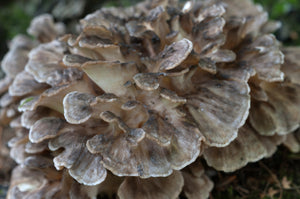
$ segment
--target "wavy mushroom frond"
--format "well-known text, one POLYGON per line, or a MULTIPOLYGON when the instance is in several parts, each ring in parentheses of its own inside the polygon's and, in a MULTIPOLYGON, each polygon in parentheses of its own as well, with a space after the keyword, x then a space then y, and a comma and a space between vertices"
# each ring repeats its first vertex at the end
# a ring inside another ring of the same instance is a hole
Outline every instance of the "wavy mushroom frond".
POLYGON ((241 168, 250 162, 255 162, 265 157, 269 157, 275 152, 277 145, 281 144, 284 141, 285 137, 279 136, 262 136, 257 133, 249 124, 245 124, 244 126, 239 129, 238 137, 231 143, 227 146, 222 148, 213 147, 207 148, 204 152, 204 157, 209 165, 219 170, 227 172, 232 172, 237 170, 241 168))
POLYGON ((85 145, 87 139, 87 135, 80 128, 78 132, 74 129, 63 133, 50 140, 49 145, 49 149, 53 151, 63 148, 64 150, 60 153, 53 159, 56 169, 59 170, 63 169, 64 167, 68 169, 70 175, 80 183, 91 186, 99 184, 105 180, 107 173, 101 162, 103 157, 89 153, 85 145), (83 133, 78 133, 81 131, 83 133))
POLYGON ((170 176, 162 178, 163 177, 157 178, 140 179, 132 177, 127 177, 120 186, 118 192, 118 196, 122 199, 132 198, 133 199, 149 199, 154 198, 169 199, 173 199, 177 198, 180 193, 183 186, 184 182, 183 178, 180 172, 174 171, 170 176))
POLYGON ((35 45, 35 44, 31 39, 27 37, 22 35, 18 35, 11 41, 10 50, 4 57, 1 63, 1 67, 7 76, 7 77, 14 78, 19 73, 23 70, 28 60, 28 54, 30 51, 35 45))

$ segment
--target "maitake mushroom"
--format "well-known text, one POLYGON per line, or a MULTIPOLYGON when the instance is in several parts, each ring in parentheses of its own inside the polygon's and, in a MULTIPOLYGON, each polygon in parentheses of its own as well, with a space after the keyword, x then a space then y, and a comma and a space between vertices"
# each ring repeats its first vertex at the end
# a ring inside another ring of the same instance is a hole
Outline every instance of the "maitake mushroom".
POLYGON ((213 186, 198 158, 204 157, 208 164, 219 170, 234 171, 247 164, 272 155, 278 145, 284 142, 292 151, 299 151, 299 133, 293 133, 300 125, 300 92, 299 77, 300 65, 295 58, 299 49, 287 48, 282 50, 287 53, 285 65, 279 42, 270 33, 279 27, 277 23, 268 21, 266 13, 259 7, 246 0, 210 0, 188 1, 181 8, 175 0, 149 1, 126 8, 104 8, 87 16, 80 21, 81 31, 79 35, 66 35, 58 37, 63 31, 62 25, 55 25, 50 16, 45 15, 33 20, 28 32, 37 38, 39 42, 34 42, 20 35, 14 39, 11 48, 1 64, 6 76, 0 83, 3 95, 1 99, 1 120, 6 129, 9 124, 17 135, 9 141, 10 155, 19 165, 13 172, 8 198, 94 198, 98 195, 105 194, 110 197, 129 198, 177 198, 181 193, 190 199, 208 197, 213 186))

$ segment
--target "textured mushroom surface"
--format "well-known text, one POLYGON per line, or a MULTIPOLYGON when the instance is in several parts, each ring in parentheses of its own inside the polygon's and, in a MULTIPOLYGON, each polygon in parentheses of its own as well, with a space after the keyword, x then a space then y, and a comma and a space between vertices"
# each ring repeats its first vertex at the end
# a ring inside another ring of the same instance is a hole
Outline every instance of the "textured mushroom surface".
MULTIPOLYGON (((294 152, 299 151, 300 97, 299 73, 300 67, 297 57, 300 53, 298 48, 281 48, 280 44, 271 33, 279 26, 269 21, 266 14, 260 6, 255 5, 249 0, 210 0, 188 1, 182 4, 174 0, 153 1, 149 0, 127 8, 104 8, 88 15, 79 22, 80 30, 78 34, 64 34, 64 25, 54 22, 50 15, 42 15, 33 20, 27 32, 35 37, 34 41, 24 36, 18 36, 12 40, 9 51, 2 62, 2 67, 7 76, 0 81, 2 135, 10 148, 9 154, 19 165, 13 171, 8 198, 96 198, 103 194, 112 198, 161 198, 176 199, 181 194, 189 199, 208 198, 213 185, 200 162, 202 157, 214 169, 229 172, 237 170, 247 164, 272 155, 279 144, 283 143, 294 152), (7 132, 14 132, 11 136, 5 137, 7 132)), ((2 156, 8 156, 8 150, 2 156)))

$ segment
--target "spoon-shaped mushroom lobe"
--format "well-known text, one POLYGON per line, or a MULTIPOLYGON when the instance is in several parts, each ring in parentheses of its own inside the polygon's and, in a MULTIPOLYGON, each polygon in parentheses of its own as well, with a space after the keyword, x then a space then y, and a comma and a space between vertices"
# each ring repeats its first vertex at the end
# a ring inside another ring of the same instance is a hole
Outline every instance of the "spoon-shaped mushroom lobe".
POLYGON ((149 91, 154 90, 159 88, 159 74, 157 73, 139 73, 135 75, 134 75, 133 79, 137 86, 142 89, 144 90, 148 90, 149 91))
POLYGON ((60 129, 63 128, 64 124, 64 120, 60 119, 61 118, 49 117, 45 117, 35 122, 33 126, 30 129, 29 134, 29 138, 32 143, 37 143, 41 142, 46 139, 53 138, 51 137, 56 137, 59 132, 60 129))
POLYGON ((52 110, 45 107, 39 107, 35 110, 31 111, 27 111, 23 112, 20 119, 21 119, 21 123, 22 127, 29 129, 33 126, 35 122, 44 117, 48 117, 52 116, 57 117, 59 116, 59 112, 58 114, 57 112, 52 110))
POLYGON ((167 199, 176 199, 179 195, 182 189, 184 182, 183 178, 180 172, 174 171, 170 176, 166 177, 149 178, 145 179, 141 179, 134 177, 127 177, 120 186, 118 191, 118 195, 121 199, 125 199, 129 198, 134 199, 150 199, 154 198, 167 199))
POLYGON ((32 155, 34 156, 30 156, 26 158, 24 162, 24 166, 26 166, 28 168, 38 168, 42 169, 51 168, 53 165, 52 159, 48 157, 45 157, 41 155, 32 155))
POLYGON ((27 142, 25 146, 25 152, 29 154, 35 154, 40 153, 44 151, 48 150, 48 142, 47 140, 39 143, 37 143, 27 142))
POLYGON ((74 124, 79 124, 84 122, 88 120, 92 115, 92 107, 91 109, 90 104, 95 98, 94 96, 86 93, 80 93, 76 91, 72 91, 74 92, 69 93, 65 96, 63 101, 64 109, 64 115, 67 122, 74 124))
POLYGON ((46 86, 45 84, 41 84, 35 81, 35 80, 32 75, 25 71, 22 71, 17 75, 12 84, 9 88, 9 94, 12 96, 23 96, 39 90, 43 90, 47 87, 46 86))
POLYGON ((193 43, 187 39, 183 39, 181 40, 173 43, 165 48, 158 56, 158 61, 160 68, 159 66, 160 71, 166 70, 170 70, 176 67, 182 62, 186 59, 193 49, 193 43))

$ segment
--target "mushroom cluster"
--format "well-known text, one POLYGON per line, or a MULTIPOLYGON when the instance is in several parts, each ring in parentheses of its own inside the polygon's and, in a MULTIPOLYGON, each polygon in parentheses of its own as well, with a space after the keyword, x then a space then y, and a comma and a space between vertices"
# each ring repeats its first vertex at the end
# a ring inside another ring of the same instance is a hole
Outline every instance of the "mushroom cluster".
MULTIPOLYGON (((64 25, 54 22, 50 15, 42 15, 33 20, 27 32, 37 38, 33 40, 19 35, 11 42, 10 49, 2 62, 2 68, 6 75, 1 81, 1 119, 3 142, 9 139, 10 155, 19 166, 15 167, 12 173, 8 198, 95 198, 104 194, 110 198, 178 198, 180 193, 189 199, 208 197, 213 185, 201 164, 202 158, 215 169, 229 172, 237 170, 247 164, 272 155, 278 145, 283 143, 294 152, 300 151, 300 135, 298 130, 300 121, 300 64, 297 60, 300 50, 296 48, 283 48, 271 33, 279 27, 278 23, 268 20, 268 15, 262 8, 248 0, 210 0, 188 1, 181 6, 176 0, 149 0, 127 8, 104 8, 89 15, 80 21, 80 31, 76 34, 64 34, 64 25)), ((7 152, 2 156, 7 158, 7 152)))

